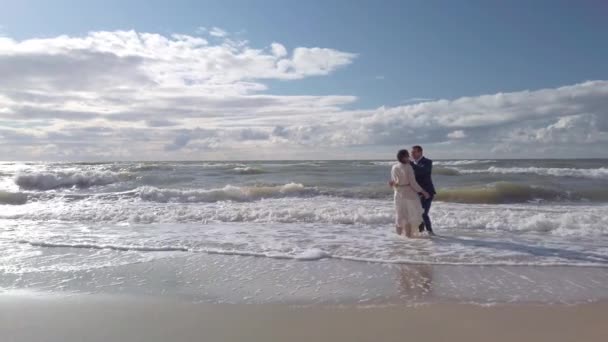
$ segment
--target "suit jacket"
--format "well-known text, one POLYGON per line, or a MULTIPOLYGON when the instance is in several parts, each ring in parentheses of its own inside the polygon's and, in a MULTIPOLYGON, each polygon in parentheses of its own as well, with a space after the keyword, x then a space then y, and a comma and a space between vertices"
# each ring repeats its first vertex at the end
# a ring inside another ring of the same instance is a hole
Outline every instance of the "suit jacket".
POLYGON ((436 194, 435 188, 431 178, 432 170, 432 160, 422 157, 417 164, 411 163, 415 173, 415 177, 418 184, 427 192, 432 195, 436 194))

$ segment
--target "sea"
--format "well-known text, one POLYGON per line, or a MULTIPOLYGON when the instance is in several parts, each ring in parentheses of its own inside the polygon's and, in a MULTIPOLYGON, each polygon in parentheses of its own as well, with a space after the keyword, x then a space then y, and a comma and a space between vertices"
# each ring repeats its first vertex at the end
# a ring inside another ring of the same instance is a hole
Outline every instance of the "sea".
POLYGON ((83 270, 144 262, 177 254, 192 253, 314 261, 333 259, 392 264, 586 266, 608 267, 608 159, 571 160, 485 160, 434 160, 433 179, 438 191, 432 205, 430 215, 438 237, 406 240, 394 234, 393 193, 387 183, 393 161, 374 160, 324 161, 289 161, 83 162, 0 162, 0 272, 15 274, 31 272, 83 270))

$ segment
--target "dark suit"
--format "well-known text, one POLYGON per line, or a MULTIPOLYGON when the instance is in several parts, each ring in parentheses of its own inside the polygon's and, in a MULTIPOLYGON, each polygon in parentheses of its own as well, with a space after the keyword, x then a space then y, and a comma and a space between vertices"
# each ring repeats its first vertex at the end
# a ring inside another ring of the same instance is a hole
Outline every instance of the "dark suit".
POLYGON ((416 182, 427 192, 432 196, 427 199, 421 196, 421 203, 424 210, 423 218, 424 226, 422 224, 419 228, 421 232, 425 229, 423 228, 426 227, 427 231, 432 232, 432 228, 430 219, 428 214, 429 214, 430 209, 433 198, 436 193, 434 185, 431 178, 432 170, 432 160, 422 157, 417 164, 411 163, 415 173, 416 182))

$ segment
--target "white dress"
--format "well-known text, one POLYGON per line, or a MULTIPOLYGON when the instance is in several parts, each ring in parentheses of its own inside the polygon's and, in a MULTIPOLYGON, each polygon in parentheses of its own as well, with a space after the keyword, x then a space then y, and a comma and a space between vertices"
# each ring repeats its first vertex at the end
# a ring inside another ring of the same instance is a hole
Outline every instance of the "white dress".
POLYGON ((406 224, 409 224, 416 229, 422 222, 422 216, 424 212, 421 203, 419 195, 423 190, 416 181, 414 171, 410 164, 405 164, 399 163, 392 166, 391 179, 395 183, 394 190, 394 200, 396 213, 395 224, 404 229, 406 224))

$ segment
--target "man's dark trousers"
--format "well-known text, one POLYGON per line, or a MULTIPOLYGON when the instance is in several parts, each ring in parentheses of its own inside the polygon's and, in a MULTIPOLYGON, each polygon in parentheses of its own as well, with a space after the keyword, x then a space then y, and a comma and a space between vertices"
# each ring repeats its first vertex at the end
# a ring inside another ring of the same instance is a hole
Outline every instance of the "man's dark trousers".
POLYGON ((428 199, 424 199, 424 197, 421 197, 421 203, 424 210, 423 219, 424 224, 421 224, 419 228, 420 232, 424 231, 424 227, 426 226, 426 230, 430 233, 433 233, 429 216, 429 212, 433 198, 436 192, 432 180, 432 169, 433 161, 422 156, 417 163, 411 163, 415 173, 415 177, 418 184, 427 192, 432 196, 428 199))
POLYGON ((423 232, 425 228, 425 226, 427 231, 432 233, 432 227, 429 215, 428 215, 430 210, 431 204, 434 196, 431 196, 431 197, 427 199, 422 196, 421 197, 421 203, 424 210, 423 217, 423 222, 424 223, 419 226, 419 232, 423 232))

